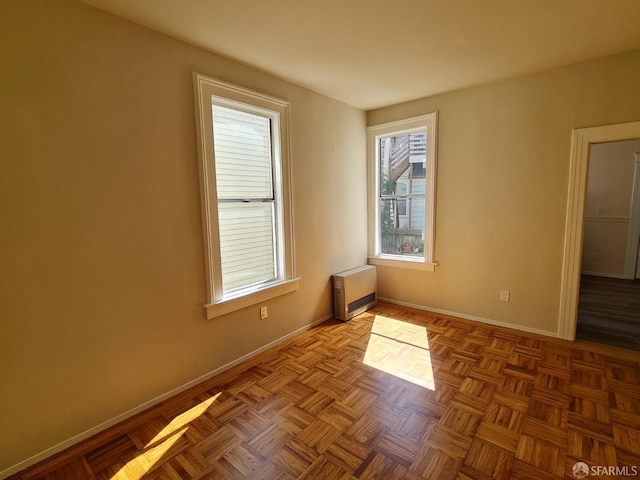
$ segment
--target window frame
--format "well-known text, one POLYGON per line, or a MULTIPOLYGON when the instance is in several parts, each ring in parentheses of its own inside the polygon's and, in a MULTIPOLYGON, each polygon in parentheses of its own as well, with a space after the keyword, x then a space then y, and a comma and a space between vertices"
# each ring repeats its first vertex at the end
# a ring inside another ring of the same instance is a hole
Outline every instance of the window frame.
POLYGON ((299 280, 295 274, 291 186, 289 135, 289 102, 231 84, 193 72, 201 203, 204 244, 206 280, 206 308, 207 318, 213 318, 298 290, 299 280), (271 119, 272 124, 273 184, 276 207, 275 229, 276 235, 277 276, 274 280, 235 291, 225 296, 222 289, 222 279, 217 190, 216 182, 212 107, 214 103, 218 105, 234 108, 251 113, 258 113, 271 119))
POLYGON ((434 271, 437 263, 434 259, 435 247, 436 182, 437 162, 437 131, 438 111, 421 116, 367 127, 368 188, 368 208, 369 218, 368 227, 369 253, 368 260, 370 264, 428 271, 434 271), (426 179, 424 232, 425 236, 424 257, 394 255, 381 253, 380 233, 380 139, 414 133, 421 131, 427 131, 426 167, 425 171, 426 179))

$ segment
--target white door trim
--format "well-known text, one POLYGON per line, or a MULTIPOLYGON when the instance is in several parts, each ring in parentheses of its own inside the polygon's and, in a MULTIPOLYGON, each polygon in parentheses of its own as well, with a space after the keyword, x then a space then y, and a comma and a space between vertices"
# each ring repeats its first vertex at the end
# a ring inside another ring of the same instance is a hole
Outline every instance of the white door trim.
POLYGON ((640 153, 635 153, 635 165, 632 195, 630 210, 630 217, 628 227, 628 232, 624 272, 624 278, 629 279, 635 279, 636 275, 638 258, 638 252, 640 241, 640 153))
POLYGON ((569 179, 563 262, 558 327, 558 337, 574 341, 576 332, 578 299, 580 280, 584 219, 584 207, 586 194, 590 144, 640 138, 640 121, 627 123, 578 129, 573 130, 569 174, 569 179))

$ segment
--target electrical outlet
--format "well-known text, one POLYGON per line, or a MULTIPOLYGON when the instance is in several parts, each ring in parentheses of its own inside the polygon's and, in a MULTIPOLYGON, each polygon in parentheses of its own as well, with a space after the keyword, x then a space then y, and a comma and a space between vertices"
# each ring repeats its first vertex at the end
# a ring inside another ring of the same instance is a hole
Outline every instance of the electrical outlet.
POLYGON ((509 302, 510 300, 510 291, 506 290, 502 290, 500 293, 500 301, 505 302, 509 302))
POLYGON ((260 319, 263 320, 264 320, 268 318, 268 313, 267 306, 262 306, 260 309, 260 319))

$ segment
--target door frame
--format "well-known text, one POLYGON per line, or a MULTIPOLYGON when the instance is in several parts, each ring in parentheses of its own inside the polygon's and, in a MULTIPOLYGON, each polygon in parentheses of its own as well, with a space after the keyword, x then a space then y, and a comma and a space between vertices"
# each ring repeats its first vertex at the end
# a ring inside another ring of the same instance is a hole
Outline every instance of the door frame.
POLYGON ((584 227, 584 207, 586 198, 590 145, 592 144, 640 138, 640 121, 633 122, 577 129, 572 130, 571 154, 570 159, 568 195, 565 226, 565 232, 558 328, 558 337, 569 340, 575 340, 577 321, 578 302, 582 256, 582 250, 584 227))
POLYGON ((640 152, 635 153, 634 174, 631 205, 630 210, 629 223, 625 259, 624 278, 629 279, 635 279, 637 276, 638 254, 640 246, 640 152))

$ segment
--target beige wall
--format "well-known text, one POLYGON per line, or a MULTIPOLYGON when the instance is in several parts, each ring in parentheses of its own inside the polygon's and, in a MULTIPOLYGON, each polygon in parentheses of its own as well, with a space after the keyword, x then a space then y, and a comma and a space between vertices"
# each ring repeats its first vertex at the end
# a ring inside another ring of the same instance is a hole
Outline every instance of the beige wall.
POLYGON ((590 149, 589 170, 585 208, 585 216, 582 265, 582 271, 587 274, 624 277, 627 240, 631 210, 631 202, 635 172, 636 152, 640 152, 640 139, 612 142, 592 145, 590 149))
POLYGON ((0 411, 0 472, 26 459, 185 384, 331 313, 329 274, 366 262, 365 112, 70 0, 8 0, 0 3, 0 411), (299 291, 269 302, 269 320, 259 321, 259 305, 208 322, 204 317, 205 287, 192 76, 195 71, 291 101, 293 181, 297 272, 302 279, 299 291))
POLYGON ((439 110, 439 128, 435 258, 441 263, 434 272, 420 272, 380 267, 379 272, 379 295, 397 301, 552 333, 557 332, 568 183, 571 131, 576 128, 640 120, 640 50, 563 68, 414 101, 369 112, 368 125, 374 125, 439 110), (511 291, 511 302, 498 301, 502 289, 511 291))
MULTIPOLYGON (((361 111, 70 0, 6 0, 0 3, 0 268, 0 471, 203 375, 331 313, 329 274, 366 261, 365 115, 361 111), (208 322, 204 317, 205 288, 191 75, 192 70, 291 101, 296 257, 301 290, 269 302, 269 320, 260 322, 257 306, 208 322)), ((477 87, 370 112, 369 125, 440 110, 436 257, 442 264, 432 273, 379 268, 380 294, 395 300, 550 332, 557 330, 557 323, 571 128, 640 120, 640 51, 508 81, 477 87), (498 302, 500 289, 511 290, 511 303, 498 302)))

